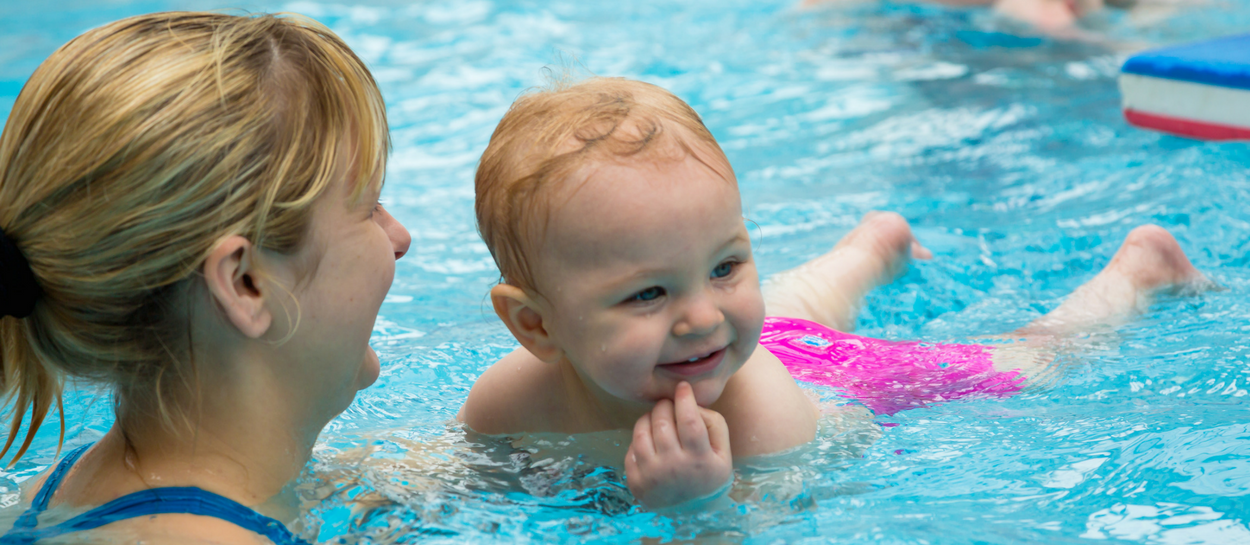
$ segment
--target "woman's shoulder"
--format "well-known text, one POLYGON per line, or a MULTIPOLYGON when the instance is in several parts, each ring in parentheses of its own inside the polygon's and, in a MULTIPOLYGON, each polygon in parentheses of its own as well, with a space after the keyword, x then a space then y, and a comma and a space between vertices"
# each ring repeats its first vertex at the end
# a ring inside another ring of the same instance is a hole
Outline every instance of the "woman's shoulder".
MULTIPOLYGON (((93 530, 68 533, 39 541, 47 544, 70 543, 76 544, 107 543, 183 544, 192 545, 224 544, 257 545, 271 543, 267 538, 226 521, 212 517, 183 514, 164 514, 142 517, 114 522, 93 530)), ((24 501, 0 511, 0 536, 10 530, 19 516, 29 508, 29 500, 46 479, 47 473, 37 478, 39 482, 31 483, 30 494, 23 494, 24 501)), ((59 506, 48 510, 46 515, 41 515, 40 520, 48 522, 40 527, 74 518, 84 510, 59 506)))
POLYGON ((270 541, 265 537, 223 520, 206 516, 183 514, 166 514, 131 519, 115 522, 95 530, 69 534, 45 542, 50 543, 141 543, 153 545, 218 545, 222 544, 239 545, 271 545, 270 541))
POLYGON ((136 483, 120 487, 108 477, 118 476, 117 472, 105 472, 106 478, 100 479, 102 473, 90 471, 101 464, 100 449, 84 446, 67 451, 47 470, 22 484, 22 501, 0 512, 0 535, 17 531, 17 537, 35 529, 44 535, 51 529, 53 534, 38 541, 41 543, 132 543, 235 544, 270 543, 269 539, 248 527, 252 519, 246 516, 236 520, 222 514, 250 510, 225 498, 194 488, 151 489, 148 483, 140 482, 137 490, 129 491, 136 483), (213 515, 169 513, 162 507, 152 504, 172 502, 187 508, 188 500, 203 513, 205 504, 217 504, 218 510, 208 509, 213 515), (21 529, 15 529, 21 517, 31 517, 33 512, 38 518, 34 521, 27 520, 21 529), (161 490, 171 491, 157 496, 161 490))

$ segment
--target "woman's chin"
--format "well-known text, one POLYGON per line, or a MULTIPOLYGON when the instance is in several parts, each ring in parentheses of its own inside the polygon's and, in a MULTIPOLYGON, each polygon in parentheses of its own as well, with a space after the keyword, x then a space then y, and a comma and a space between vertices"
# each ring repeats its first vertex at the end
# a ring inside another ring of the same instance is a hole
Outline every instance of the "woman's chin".
POLYGON ((362 390, 374 384, 380 375, 380 361, 375 351, 369 346, 356 378, 357 389, 362 390))

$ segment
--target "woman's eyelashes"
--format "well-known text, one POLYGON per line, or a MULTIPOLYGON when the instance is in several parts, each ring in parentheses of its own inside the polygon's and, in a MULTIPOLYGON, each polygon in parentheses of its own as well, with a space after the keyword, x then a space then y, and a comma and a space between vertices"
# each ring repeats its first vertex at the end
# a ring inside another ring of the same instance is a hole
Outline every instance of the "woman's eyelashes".
POLYGON ((384 206, 384 202, 381 198, 375 201, 375 202, 369 213, 369 217, 372 218, 378 213, 382 211, 384 206))

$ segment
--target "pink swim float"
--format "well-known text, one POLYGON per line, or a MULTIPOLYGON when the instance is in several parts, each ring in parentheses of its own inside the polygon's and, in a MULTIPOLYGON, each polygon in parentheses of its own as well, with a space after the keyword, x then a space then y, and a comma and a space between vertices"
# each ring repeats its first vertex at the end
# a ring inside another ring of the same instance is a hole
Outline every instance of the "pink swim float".
POLYGON ((887 415, 940 402, 958 399, 1010 396, 1021 389, 1025 377, 1017 371, 1003 372, 994 369, 990 354, 995 347, 985 345, 894 342, 842 333, 817 323, 800 319, 772 317, 765 319, 760 343, 780 360, 797 380, 831 387, 880 415, 887 415))

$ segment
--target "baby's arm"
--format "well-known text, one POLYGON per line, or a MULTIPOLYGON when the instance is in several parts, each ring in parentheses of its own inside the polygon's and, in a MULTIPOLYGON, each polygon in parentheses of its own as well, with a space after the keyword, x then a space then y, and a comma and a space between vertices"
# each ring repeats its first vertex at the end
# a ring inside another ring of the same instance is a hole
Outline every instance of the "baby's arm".
POLYGON ((933 254, 916 241, 906 220, 896 213, 869 212, 852 232, 847 235, 829 252, 793 269, 774 275, 764 285, 764 295, 768 315, 811 320, 843 332, 853 331, 864 296, 875 287, 887 283, 904 270, 910 258, 929 259, 933 254))
POLYGON ((629 489, 646 506, 653 509, 671 506, 715 494, 731 482, 733 469, 727 424, 721 414, 697 406, 691 385, 682 381, 678 386, 673 400, 661 400, 650 413, 640 418, 636 423, 632 443, 624 459, 629 489))

